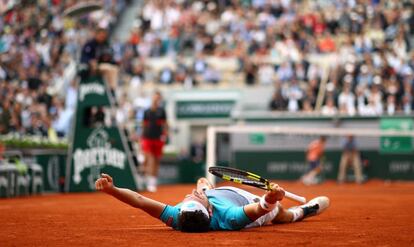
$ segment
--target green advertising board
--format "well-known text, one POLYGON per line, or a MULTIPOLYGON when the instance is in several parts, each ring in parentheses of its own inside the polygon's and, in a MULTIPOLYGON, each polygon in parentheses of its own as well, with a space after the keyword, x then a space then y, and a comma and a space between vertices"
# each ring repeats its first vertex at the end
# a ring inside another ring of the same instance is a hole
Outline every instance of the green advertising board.
POLYGON ((176 101, 176 116, 178 119, 191 118, 229 118, 235 104, 235 100, 202 100, 196 101, 198 100, 185 100, 181 101, 176 101))
POLYGON ((262 133, 254 133, 249 135, 249 140, 251 144, 257 145, 261 145, 265 143, 266 141, 266 136, 262 133))
POLYGON ((71 136, 67 162, 67 169, 65 186, 65 190, 71 192, 90 191, 94 191, 94 183, 101 173, 106 173, 111 175, 116 182, 117 186, 128 188, 135 190, 140 190, 135 166, 132 160, 132 154, 127 145, 127 139, 124 132, 118 126, 106 124, 104 120, 104 108, 113 109, 114 103, 106 85, 101 77, 91 77, 86 80, 82 80, 79 86, 78 93, 78 98, 75 116, 73 122, 73 132, 71 136))
MULTIPOLYGON (((396 136, 394 137, 381 137, 380 148, 381 152, 386 153, 413 153, 413 137, 400 137, 396 136)), ((380 122, 380 126, 381 130, 397 130, 406 131, 413 130, 413 120, 410 118, 382 118, 380 122)))
POLYGON ((37 164, 41 166, 43 170, 43 190, 46 192, 59 192, 63 190, 64 181, 66 169, 66 165, 67 153, 60 151, 46 150, 48 151, 36 152, 31 152, 37 164))
MULTIPOLYGON (((248 170, 266 177, 270 179, 289 180, 297 180, 310 169, 306 161, 305 154, 303 151, 281 150, 276 151, 239 151, 234 153, 234 163, 237 168, 248 170)), ((414 159, 411 154, 397 154, 389 155, 374 150, 362 152, 363 173, 366 178, 371 179, 375 178, 379 179, 400 180, 414 180, 414 159)), ((338 173, 339 165, 342 153, 342 150, 333 151, 326 151, 323 166, 322 178, 336 180, 338 173)), ((348 169, 348 173, 353 174, 351 169, 348 169)))

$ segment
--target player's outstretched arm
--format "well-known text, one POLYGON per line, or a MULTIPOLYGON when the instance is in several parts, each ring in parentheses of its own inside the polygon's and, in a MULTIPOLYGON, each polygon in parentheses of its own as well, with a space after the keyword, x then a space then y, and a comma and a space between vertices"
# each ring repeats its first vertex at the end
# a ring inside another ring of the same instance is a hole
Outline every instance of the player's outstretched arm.
POLYGON ((277 202, 283 199, 285 194, 285 193, 284 189, 278 186, 277 184, 271 183, 270 186, 271 186, 271 190, 266 193, 261 199, 261 203, 254 203, 244 206, 244 211, 246 215, 250 220, 254 221, 264 215, 268 213, 276 207, 277 207, 277 202))
POLYGON ((97 179, 95 183, 96 190, 104 192, 133 207, 141 209, 150 215, 154 217, 159 219, 160 216, 164 209, 166 205, 162 203, 152 199, 143 196, 138 193, 128 189, 123 188, 119 188, 114 185, 112 177, 107 174, 101 174, 101 178, 97 179))

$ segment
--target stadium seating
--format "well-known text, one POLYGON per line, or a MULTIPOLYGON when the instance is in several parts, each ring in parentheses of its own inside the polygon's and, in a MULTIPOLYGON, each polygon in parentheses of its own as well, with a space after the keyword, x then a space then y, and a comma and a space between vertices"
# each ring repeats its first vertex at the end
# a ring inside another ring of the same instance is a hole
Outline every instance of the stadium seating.
POLYGON ((15 196, 16 192, 16 183, 15 185, 17 174, 17 169, 14 165, 8 164, 1 164, 0 167, 0 197, 11 197, 15 196))

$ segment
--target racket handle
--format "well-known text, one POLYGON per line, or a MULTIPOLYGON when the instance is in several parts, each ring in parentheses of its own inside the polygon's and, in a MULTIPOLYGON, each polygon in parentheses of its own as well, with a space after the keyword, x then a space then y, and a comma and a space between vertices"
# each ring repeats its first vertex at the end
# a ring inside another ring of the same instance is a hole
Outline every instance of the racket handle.
POLYGON ((285 197, 292 200, 299 202, 303 204, 306 203, 306 198, 301 196, 299 196, 290 192, 286 191, 285 192, 285 197))

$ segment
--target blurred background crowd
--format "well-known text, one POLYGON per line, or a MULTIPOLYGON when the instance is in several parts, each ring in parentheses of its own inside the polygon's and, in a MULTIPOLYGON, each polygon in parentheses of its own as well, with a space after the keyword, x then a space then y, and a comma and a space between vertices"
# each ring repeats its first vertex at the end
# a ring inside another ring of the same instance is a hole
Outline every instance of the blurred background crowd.
MULTIPOLYGON (((414 3, 409 0, 331 0, 306 1, 280 0, 207 0, 199 1, 177 0, 144 1, 143 7, 138 10, 127 40, 122 41, 113 36, 111 42, 113 61, 119 66, 120 74, 116 93, 119 104, 117 122, 138 121, 143 109, 149 106, 150 101, 142 88, 149 86, 159 86, 184 89, 210 87, 225 88, 266 86, 275 93, 268 100, 268 108, 264 110, 319 114, 333 116, 338 114, 353 116, 358 115, 367 116, 411 114, 414 108, 413 90, 414 74, 414 3)), ((0 133, 15 132, 47 136, 49 131, 54 131, 59 136, 65 136, 69 129, 69 121, 76 103, 76 62, 80 60, 83 44, 92 38, 97 28, 106 28, 111 32, 129 1, 117 1, 105 0, 103 10, 76 20, 62 18, 63 10, 77 1, 44 0, 40 1, 23 1, 19 4, 1 5, 0 34, 0 133)))
POLYGON ((111 29, 116 21, 117 16, 125 5, 125 1, 104 1, 104 10, 96 15, 87 16, 76 21, 69 19, 63 18, 62 14, 64 10, 76 4, 77 1, 52 0, 36 1, 26 1, 1 1, 0 12, 0 109, 0 133, 4 134, 12 132, 23 134, 45 136, 66 136, 70 128, 70 122, 76 103, 76 64, 81 52, 83 44, 91 37, 98 26, 111 29))

